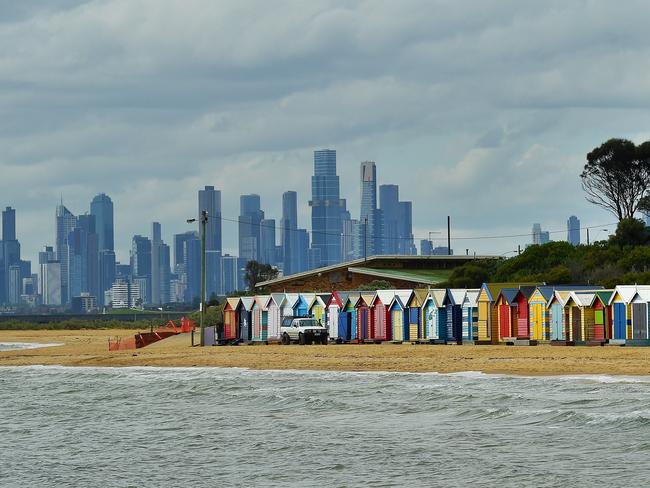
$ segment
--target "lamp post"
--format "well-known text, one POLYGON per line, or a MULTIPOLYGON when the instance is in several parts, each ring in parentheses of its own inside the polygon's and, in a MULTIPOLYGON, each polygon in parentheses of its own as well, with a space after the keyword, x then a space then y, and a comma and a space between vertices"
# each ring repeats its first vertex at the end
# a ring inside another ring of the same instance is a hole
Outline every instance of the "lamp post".
MULTIPOLYGON (((200 220, 201 230, 201 286, 200 309, 200 345, 202 348, 205 344, 204 331, 205 298, 206 292, 206 226, 208 218, 208 214, 207 210, 201 210, 200 220)), ((196 219, 188 219, 186 223, 192 223, 196 222, 196 219)))

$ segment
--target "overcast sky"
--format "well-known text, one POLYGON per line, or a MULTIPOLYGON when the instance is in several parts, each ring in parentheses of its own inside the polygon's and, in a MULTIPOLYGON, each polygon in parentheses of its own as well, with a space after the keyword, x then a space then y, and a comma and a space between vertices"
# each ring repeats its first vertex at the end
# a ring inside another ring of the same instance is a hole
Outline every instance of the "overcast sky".
MULTIPOLYGON (((207 183, 222 190, 223 216, 237 219, 240 193, 259 193, 268 218, 280 218, 282 191, 298 190, 300 226, 310 228, 309 200, 314 148, 336 148, 343 193, 354 218, 359 212, 359 162, 376 160, 379 183, 399 183, 402 199, 413 200, 415 239, 446 229, 446 216, 451 214, 453 236, 478 236, 528 233, 535 221, 547 230, 562 230, 553 239, 566 239, 566 218, 575 213, 585 225, 609 224, 616 219, 586 202, 578 180, 587 152, 610 137, 650 140, 650 9, 647 2, 554 1, 370 1, 366 2, 165 0, 33 1, 0 0, 0 206, 15 206, 24 257, 33 260, 41 246, 54 243, 54 211, 60 196, 74 214, 87 212, 93 195, 104 191, 115 201, 117 258, 126 262, 132 234, 150 234, 150 221, 161 221, 165 240, 188 229, 185 219, 196 214, 197 190, 207 183)), ((526 238, 452 241, 455 252, 504 253, 530 241, 526 238)), ((224 248, 237 252, 236 224, 224 222, 224 248)))

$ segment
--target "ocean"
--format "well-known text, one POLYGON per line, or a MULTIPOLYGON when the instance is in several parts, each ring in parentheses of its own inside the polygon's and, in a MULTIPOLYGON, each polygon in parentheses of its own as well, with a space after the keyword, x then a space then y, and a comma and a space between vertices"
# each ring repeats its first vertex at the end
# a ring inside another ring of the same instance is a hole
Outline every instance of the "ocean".
POLYGON ((0 487, 127 487, 316 486, 320 487, 457 486, 541 487, 594 486, 646 486, 650 477, 650 378, 616 377, 512 377, 475 373, 451 374, 422 374, 262 371, 210 368, 78 368, 33 366, 0 368, 0 487))

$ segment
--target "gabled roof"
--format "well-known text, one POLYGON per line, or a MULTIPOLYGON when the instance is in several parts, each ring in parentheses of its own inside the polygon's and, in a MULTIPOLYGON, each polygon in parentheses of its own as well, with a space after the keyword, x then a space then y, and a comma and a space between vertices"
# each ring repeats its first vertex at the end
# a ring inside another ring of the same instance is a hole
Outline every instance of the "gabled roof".
POLYGON ((429 289, 414 289, 408 304, 406 304, 410 307, 423 307, 426 303, 429 297, 429 289))
POLYGON ((361 299, 363 299, 366 304, 366 305, 370 306, 374 300, 376 293, 377 292, 362 292, 361 295, 361 299))
POLYGON ((254 301, 254 297, 240 297, 240 303, 246 311, 251 311, 254 301))
POLYGON ((483 283, 479 291, 485 289, 490 300, 491 301, 496 302, 500 291, 504 288, 516 288, 518 289, 523 286, 534 286, 542 285, 539 283, 509 283, 506 282, 502 283, 483 283))
POLYGON ((620 296, 623 302, 627 304, 631 302, 635 295, 637 291, 637 285, 617 285, 615 288, 613 293, 608 304, 611 305, 613 302, 616 295, 620 296))
POLYGON ((284 305, 293 308, 299 299, 299 294, 297 293, 287 293, 285 294, 286 302, 284 305))
POLYGON ((390 307, 392 308, 393 304, 396 302, 400 304, 401 308, 405 308, 406 307, 411 296, 413 292, 412 290, 396 290, 394 298, 391 302, 390 307))
POLYGON ((240 300, 240 297, 229 297, 231 298, 227 298, 226 301, 230 306, 232 309, 236 309, 239 304, 240 300))
POLYGON ((646 303, 650 302, 650 289, 638 288, 636 293, 634 297, 633 296, 633 301, 636 302, 646 303))
POLYGON ((322 301, 325 307, 326 306, 327 306, 332 295, 332 293, 318 293, 317 295, 322 301))
POLYGON ((569 297, 567 301, 573 300, 576 305, 580 307, 590 307, 593 303, 596 296, 594 292, 585 292, 569 291, 569 297))
MULTIPOLYGON (((316 296, 316 294, 314 293, 299 293, 299 298, 303 300, 307 305, 309 307, 312 302, 316 296)), ((296 305, 295 303, 294 306, 296 305)))
POLYGON ((337 305, 339 307, 343 307, 348 294, 345 292, 341 292, 333 291, 328 300, 326 303, 327 307, 329 307, 333 305, 337 305))
POLYGON ((601 301, 604 305, 608 305, 610 299, 613 294, 613 290, 603 290, 599 291, 594 292, 596 295, 601 301))
POLYGON ((466 294, 466 289, 447 289, 444 301, 444 303, 451 303, 451 305, 462 305, 466 294))
POLYGON ((358 292, 349 292, 347 297, 343 303, 343 308, 347 307, 348 303, 350 303, 354 306, 359 299, 362 293, 358 292))
POLYGON ((327 302, 322 299, 320 294, 316 294, 312 300, 308 304, 308 309, 310 309, 316 305, 316 304, 320 304, 321 307, 325 309, 327 302))
POLYGON ((495 302, 499 300, 499 297, 503 297, 504 301, 508 304, 512 304, 520 290, 517 288, 502 288, 497 296, 495 302))
POLYGON ((439 308, 443 307, 444 300, 446 295, 446 289, 432 289, 434 290, 430 290, 430 295, 432 298, 437 308, 439 308))
POLYGON ((270 298, 274 301, 277 306, 281 308, 283 306, 283 302, 286 301, 286 294, 284 293, 272 293, 270 298))
POLYGON ((373 300, 372 305, 374 306, 376 301, 379 300, 384 306, 388 306, 391 302, 395 295, 396 290, 378 290, 373 300))
POLYGON ((563 308, 565 306, 569 297, 569 291, 558 291, 556 290, 551 298, 548 302, 546 306, 548 309, 554 302, 558 302, 563 308))
POLYGON ((466 291, 466 295, 464 299, 463 304, 467 303, 469 307, 477 307, 478 305, 478 298, 480 291, 479 289, 469 289, 466 291))
MULTIPOLYGON (((602 286, 590 285, 581 285, 578 284, 574 285, 551 285, 539 286, 535 288, 537 289, 547 302, 552 298, 555 291, 591 291, 602 290, 603 288, 602 286)), ((529 298, 532 297, 533 292, 529 298)))
POLYGON ((270 299, 270 295, 260 295, 254 297, 254 304, 255 304, 259 305, 257 306, 263 309, 267 308, 267 304, 270 299))

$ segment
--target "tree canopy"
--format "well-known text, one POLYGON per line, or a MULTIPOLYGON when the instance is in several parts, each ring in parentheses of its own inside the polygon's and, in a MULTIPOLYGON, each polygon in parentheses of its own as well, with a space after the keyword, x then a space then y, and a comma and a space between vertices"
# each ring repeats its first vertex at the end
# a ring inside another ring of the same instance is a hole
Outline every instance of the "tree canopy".
POLYGON ((278 274, 278 270, 269 264, 263 264, 253 260, 247 262, 245 270, 245 277, 244 277, 247 288, 250 290, 254 289, 256 284, 265 281, 271 280, 277 278, 278 274))
POLYGON ((650 187, 650 140, 637 146, 631 141, 624 139, 611 139, 589 152, 581 177, 582 186, 587 195, 586 199, 590 202, 603 208, 615 215, 620 220, 632 218, 646 200, 644 199, 650 187))

